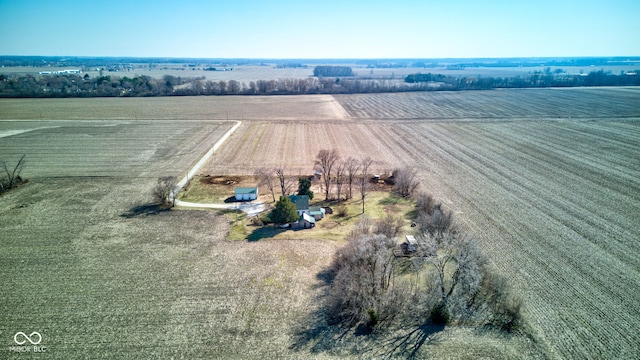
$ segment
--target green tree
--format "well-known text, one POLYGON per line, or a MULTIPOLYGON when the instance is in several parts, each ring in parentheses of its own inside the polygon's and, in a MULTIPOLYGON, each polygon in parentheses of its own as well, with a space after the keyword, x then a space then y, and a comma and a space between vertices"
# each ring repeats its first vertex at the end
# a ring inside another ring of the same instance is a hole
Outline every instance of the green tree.
POLYGON ((289 198, 285 196, 281 196, 279 200, 276 204, 274 209, 271 211, 270 216, 271 221, 276 225, 281 225, 293 222, 297 220, 298 216, 295 205, 289 198))
POLYGON ((300 195, 307 195, 311 201, 312 198, 313 200, 314 195, 313 191, 310 190, 311 185, 311 181, 307 178, 299 178, 299 182, 297 194, 300 195))

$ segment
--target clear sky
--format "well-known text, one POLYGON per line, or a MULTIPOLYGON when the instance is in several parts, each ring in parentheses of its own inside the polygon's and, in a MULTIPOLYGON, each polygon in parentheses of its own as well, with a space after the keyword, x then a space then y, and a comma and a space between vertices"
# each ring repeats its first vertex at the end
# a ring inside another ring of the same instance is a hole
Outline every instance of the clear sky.
POLYGON ((288 0, 169 1, 163 0, 0 0, 0 55, 97 56, 254 58, 415 58, 609 56, 640 56, 640 0, 421 0, 324 0, 320 1, 288 0))

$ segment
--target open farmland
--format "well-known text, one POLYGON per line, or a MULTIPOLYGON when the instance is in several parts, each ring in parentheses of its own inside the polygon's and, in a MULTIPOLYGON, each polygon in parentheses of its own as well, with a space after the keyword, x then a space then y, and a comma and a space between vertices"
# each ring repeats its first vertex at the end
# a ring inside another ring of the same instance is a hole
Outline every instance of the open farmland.
POLYGON ((314 95, 310 96, 236 96, 178 97, 126 98, 15 99, 0 99, 0 119, 79 120, 100 120, 104 119, 137 120, 178 120, 188 122, 194 120, 332 120, 349 117, 342 106, 330 95, 314 95))
POLYGON ((350 116, 352 121, 307 122, 303 121, 251 122, 244 124, 235 135, 236 140, 213 157, 206 171, 212 174, 248 174, 258 166, 289 165, 293 174, 309 174, 318 149, 335 147, 345 156, 371 156, 379 160, 378 171, 404 165, 415 166, 419 171, 423 188, 444 201, 481 241, 485 250, 499 269, 510 277, 516 290, 525 299, 525 315, 532 326, 534 336, 553 357, 628 357, 640 352, 640 250, 637 240, 640 236, 640 89, 616 88, 612 89, 582 89, 506 90, 479 92, 356 95, 336 96, 350 116))
POLYGON ((378 158, 377 172, 408 164, 418 170, 423 189, 442 200, 479 239, 483 249, 524 300, 524 315, 531 327, 531 337, 499 335, 470 328, 449 328, 403 345, 408 348, 419 342, 419 357, 550 358, 632 358, 640 352, 640 229, 640 89, 619 88, 611 89, 545 89, 447 93, 417 93, 331 96, 139 98, 135 99, 0 99, 0 119, 25 119, 0 123, 0 154, 29 154, 24 174, 31 182, 0 197, 0 294, 0 350, 3 356, 20 355, 6 352, 16 331, 41 331, 50 356, 69 358, 112 357, 258 358, 377 357, 394 354, 391 341, 328 332, 317 312, 323 282, 315 276, 328 264, 341 239, 295 240, 261 240, 253 243, 224 241, 229 227, 225 217, 214 212, 176 210, 157 212, 145 205, 156 176, 182 174, 230 124, 209 119, 243 120, 243 124, 201 170, 208 175, 249 175, 256 167, 287 164, 293 173, 310 173, 317 150, 334 146, 345 156, 378 158))

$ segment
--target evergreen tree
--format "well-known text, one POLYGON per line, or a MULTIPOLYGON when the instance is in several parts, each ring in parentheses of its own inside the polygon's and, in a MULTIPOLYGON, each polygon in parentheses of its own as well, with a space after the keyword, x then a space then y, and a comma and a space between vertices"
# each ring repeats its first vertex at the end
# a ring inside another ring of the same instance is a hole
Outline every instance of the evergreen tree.
POLYGON ((271 211, 270 216, 271 221, 276 225, 281 225, 297 221, 298 220, 298 216, 295 205, 289 198, 285 196, 281 196, 279 200, 276 204, 274 209, 271 211))
POLYGON ((297 194, 300 195, 307 195, 311 201, 313 199, 314 195, 313 191, 310 190, 311 185, 311 181, 309 179, 305 178, 299 178, 299 182, 297 194))

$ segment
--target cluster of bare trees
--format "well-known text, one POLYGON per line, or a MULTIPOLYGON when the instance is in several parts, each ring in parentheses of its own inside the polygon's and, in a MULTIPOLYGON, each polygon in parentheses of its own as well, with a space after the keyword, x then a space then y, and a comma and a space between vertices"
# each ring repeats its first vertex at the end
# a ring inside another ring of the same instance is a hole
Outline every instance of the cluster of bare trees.
POLYGON ((374 327, 381 322, 390 322, 398 315, 398 311, 407 297, 406 288, 396 285, 395 267, 397 263, 393 251, 396 245, 395 237, 377 231, 380 227, 391 228, 380 224, 385 221, 376 222, 367 217, 363 217, 355 224, 355 228, 348 237, 348 243, 335 254, 331 270, 334 276, 327 300, 327 309, 330 323, 353 324, 362 323, 370 327, 374 327))
POLYGON ((327 318, 334 323, 350 325, 361 324, 374 328, 380 324, 410 326, 428 322, 439 324, 470 323, 492 326, 509 332, 521 327, 520 300, 512 294, 504 277, 497 274, 481 251, 477 240, 465 233, 454 223, 452 213, 444 210, 430 195, 421 193, 417 196, 416 211, 419 221, 415 247, 410 257, 400 256, 396 238, 402 226, 402 219, 397 219, 390 215, 378 222, 364 217, 356 223, 354 231, 348 236, 348 243, 335 254, 331 269, 333 277, 327 299, 327 318))
POLYGON ((25 159, 26 155, 23 155, 18 161, 15 166, 11 167, 4 161, 2 162, 4 171, 3 178, 0 178, 0 194, 11 189, 24 181, 20 175, 25 163, 25 159))
POLYGON ((393 192, 397 195, 401 197, 409 197, 413 196, 415 192, 419 185, 419 183, 416 178, 417 174, 416 170, 411 168, 406 167, 404 168, 400 168, 394 169, 392 173, 392 177, 394 184, 393 192))
MULTIPOLYGON (((365 199, 368 193, 370 180, 372 176, 370 172, 374 161, 369 157, 358 159, 352 157, 342 160, 336 149, 323 149, 318 152, 314 164, 315 172, 321 175, 320 187, 326 201, 333 200, 340 201, 353 198, 354 193, 358 194, 363 204, 363 214, 365 207, 365 199)), ((258 186, 266 187, 272 195, 273 201, 276 201, 276 193, 278 189, 284 197, 294 191, 297 181, 288 174, 288 169, 283 165, 276 168, 258 168, 253 175, 258 182, 258 186)))
POLYGON ((323 149, 317 154, 315 162, 316 172, 320 173, 322 177, 322 181, 326 201, 334 199, 338 201, 352 198, 354 189, 358 190, 362 203, 362 211, 364 214, 365 208, 365 199, 369 189, 369 182, 372 176, 370 172, 373 164, 374 160, 369 157, 360 160, 350 157, 342 161, 336 149, 329 150, 323 149), (336 198, 332 198, 334 184, 336 189, 336 198), (344 194, 342 191, 344 187, 344 194))
POLYGON ((288 170, 286 166, 282 165, 275 168, 269 168, 261 167, 254 172, 254 177, 258 182, 258 187, 266 187, 271 194, 274 202, 276 201, 276 190, 280 190, 281 196, 286 196, 290 194, 296 183, 296 181, 288 175, 288 170))

